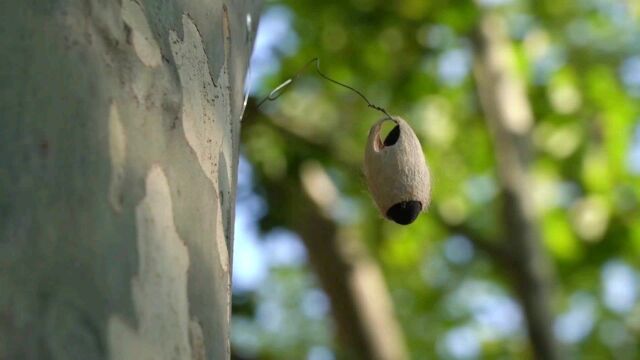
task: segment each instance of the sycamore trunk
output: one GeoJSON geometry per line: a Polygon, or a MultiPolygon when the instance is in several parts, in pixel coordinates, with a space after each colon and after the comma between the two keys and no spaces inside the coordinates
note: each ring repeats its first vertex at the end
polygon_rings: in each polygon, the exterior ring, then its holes
{"type": "Polygon", "coordinates": [[[156,1],[112,0],[45,0],[37,1],[5,1],[0,7],[0,114],[0,359],[229,359],[230,273],[240,124],[244,101],[243,86],[258,17],[258,0],[225,2],[213,0],[156,1]]]}

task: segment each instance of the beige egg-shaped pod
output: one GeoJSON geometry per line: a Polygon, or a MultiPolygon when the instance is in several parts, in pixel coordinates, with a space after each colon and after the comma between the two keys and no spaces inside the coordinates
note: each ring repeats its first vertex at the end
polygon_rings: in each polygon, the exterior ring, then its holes
{"type": "MultiPolygon", "coordinates": [[[[364,171],[369,190],[378,208],[384,217],[389,218],[389,209],[397,204],[408,202],[420,202],[420,211],[425,211],[429,205],[430,199],[431,184],[429,170],[419,141],[413,130],[405,120],[399,117],[381,119],[373,125],[369,133],[365,154],[364,171]],[[399,136],[394,144],[385,146],[384,141],[380,136],[382,125],[386,121],[393,121],[399,126],[399,136]]],[[[413,222],[414,218],[407,223],[413,222]]]]}

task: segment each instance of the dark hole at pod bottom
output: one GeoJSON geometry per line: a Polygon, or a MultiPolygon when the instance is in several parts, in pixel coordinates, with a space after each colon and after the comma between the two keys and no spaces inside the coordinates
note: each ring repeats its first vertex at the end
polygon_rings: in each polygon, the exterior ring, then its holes
{"type": "Polygon", "coordinates": [[[389,208],[386,215],[390,219],[397,223],[402,225],[406,225],[410,224],[415,221],[415,220],[421,211],[422,207],[421,202],[417,201],[406,201],[397,203],[389,208]]]}
{"type": "Polygon", "coordinates": [[[387,135],[383,142],[384,147],[385,146],[391,146],[395,144],[398,140],[400,135],[400,129],[399,125],[396,125],[387,135]]]}

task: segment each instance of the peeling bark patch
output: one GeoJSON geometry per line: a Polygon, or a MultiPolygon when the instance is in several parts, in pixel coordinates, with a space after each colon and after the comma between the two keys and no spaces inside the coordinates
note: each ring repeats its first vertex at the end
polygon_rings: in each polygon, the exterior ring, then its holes
{"type": "MultiPolygon", "coordinates": [[[[229,203],[232,201],[230,189],[232,188],[231,181],[228,171],[229,168],[223,152],[220,152],[218,161],[220,168],[218,176],[218,183],[220,208],[225,209],[229,209],[234,205],[229,203]]],[[[222,249],[220,241],[224,241],[224,249],[232,249],[231,239],[233,228],[231,213],[231,211],[222,212],[222,218],[217,222],[216,227],[218,230],[223,232],[223,239],[218,238],[219,243],[218,248],[222,249]]],[[[226,261],[221,263],[228,265],[228,255],[226,261]]],[[[228,267],[223,266],[223,270],[227,271],[228,267]]]]}
{"type": "Polygon", "coordinates": [[[111,167],[111,178],[109,188],[109,197],[110,203],[113,209],[118,212],[122,211],[123,196],[122,192],[125,173],[126,149],[126,137],[116,104],[112,102],[109,115],[109,148],[111,167]]]}
{"type": "MultiPolygon", "coordinates": [[[[122,335],[109,331],[110,343],[111,354],[125,354],[147,344],[157,351],[155,359],[182,359],[191,358],[191,350],[189,336],[189,320],[187,290],[187,272],[189,261],[187,248],[177,234],[173,218],[173,213],[168,180],[160,167],[154,164],[146,177],[146,195],[136,208],[136,216],[139,262],[139,272],[132,282],[132,288],[136,313],[138,317],[138,331],[131,330],[131,334],[124,339],[122,335]],[[122,347],[137,347],[128,350],[122,347]]],[[[114,320],[115,331],[127,326],[114,320]]],[[[134,356],[128,359],[138,359],[134,356]]]]}
{"type": "MultiPolygon", "coordinates": [[[[231,172],[228,161],[220,161],[226,159],[232,159],[233,155],[229,82],[226,58],[214,83],[209,68],[208,60],[199,31],[193,21],[186,15],[182,17],[183,27],[183,40],[179,39],[178,35],[173,31],[169,34],[171,49],[178,69],[182,90],[182,118],[184,131],[187,142],[196,154],[199,163],[204,173],[210,180],[214,189],[225,189],[230,183],[228,177],[231,172]],[[224,182],[219,182],[219,166],[225,167],[221,170],[225,175],[224,182]]],[[[218,209],[216,217],[216,238],[219,260],[223,271],[227,274],[229,267],[229,253],[222,211],[229,211],[230,207],[221,205],[218,198],[217,203],[218,209]]],[[[225,35],[225,44],[229,40],[225,35]]]]}
{"type": "Polygon", "coordinates": [[[140,260],[140,273],[133,283],[133,289],[136,311],[139,316],[140,332],[147,338],[169,359],[190,358],[188,330],[189,321],[187,291],[187,272],[189,261],[187,248],[177,234],[173,218],[169,184],[165,175],[159,166],[153,166],[149,173],[146,182],[146,197],[136,208],[136,221],[138,232],[138,248],[140,260]]]}
{"type": "Polygon", "coordinates": [[[164,359],[154,349],[151,343],[147,341],[120,317],[115,314],[108,319],[108,345],[110,353],[108,357],[112,360],[129,360],[133,359],[144,360],[164,359]]]}
{"type": "Polygon", "coordinates": [[[192,20],[186,15],[182,17],[184,38],[180,40],[174,30],[169,34],[172,53],[176,62],[182,87],[182,99],[183,103],[182,114],[183,127],[186,139],[195,152],[202,168],[206,175],[215,186],[217,181],[218,163],[218,152],[223,151],[227,159],[232,157],[231,116],[229,94],[229,79],[226,62],[222,66],[215,83],[210,73],[208,61],[200,34],[192,20]]]}
{"type": "Polygon", "coordinates": [[[154,38],[144,12],[140,5],[134,1],[130,0],[124,0],[122,4],[121,13],[122,17],[125,22],[131,29],[131,41],[137,55],[144,64],[150,67],[155,67],[161,64],[162,60],[160,50],[158,45],[154,38]]]}
{"type": "Polygon", "coordinates": [[[216,225],[215,223],[216,232],[215,237],[216,239],[219,257],[219,262],[224,274],[228,274],[229,266],[229,256],[227,244],[225,231],[225,227],[223,221],[222,213],[222,209],[218,200],[217,203],[218,205],[216,213],[216,225]]]}
{"type": "Polygon", "coordinates": [[[222,5],[223,11],[223,32],[224,40],[225,58],[225,62],[229,55],[230,55],[230,51],[231,33],[229,19],[228,10],[227,6],[224,4],[222,5]]]}
{"type": "Polygon", "coordinates": [[[206,355],[204,337],[202,329],[198,322],[195,319],[190,321],[189,330],[190,336],[190,340],[192,352],[192,360],[206,360],[206,355]]]}

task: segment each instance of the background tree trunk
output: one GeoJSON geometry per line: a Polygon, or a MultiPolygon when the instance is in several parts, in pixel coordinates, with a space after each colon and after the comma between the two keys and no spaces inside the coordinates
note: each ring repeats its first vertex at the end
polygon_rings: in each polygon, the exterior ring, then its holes
{"type": "Polygon", "coordinates": [[[243,85],[257,22],[259,0],[221,1],[50,0],[3,2],[0,11],[5,16],[0,25],[0,176],[0,359],[224,359],[229,357],[230,269],[240,122],[243,110],[243,85]]]}
{"type": "Polygon", "coordinates": [[[300,173],[301,185],[295,191],[300,194],[300,207],[301,215],[292,228],[301,236],[310,256],[310,262],[322,286],[331,300],[332,308],[339,338],[345,343],[349,357],[360,359],[391,360],[400,360],[409,359],[402,331],[394,313],[393,304],[381,270],[377,262],[370,256],[366,247],[356,233],[340,227],[331,217],[331,209],[335,208],[339,193],[320,164],[309,162],[302,166],[300,173]]]}
{"type": "MultiPolygon", "coordinates": [[[[261,184],[265,187],[267,201],[271,207],[278,206],[282,209],[293,209],[293,213],[285,213],[286,226],[300,235],[309,255],[310,265],[331,302],[331,309],[335,325],[336,340],[343,346],[338,356],[351,359],[396,360],[408,359],[409,355],[404,334],[395,313],[393,303],[381,269],[356,230],[336,221],[330,214],[337,205],[339,192],[322,165],[314,160],[304,160],[301,164],[290,165],[296,175],[290,179],[281,178],[276,180],[263,177],[261,184]]],[[[256,132],[255,124],[274,124],[274,120],[259,111],[254,101],[248,101],[244,136],[256,132]]],[[[276,131],[286,138],[289,145],[302,143],[311,146],[307,139],[302,138],[284,128],[275,126],[276,131]]],[[[319,152],[328,153],[329,149],[318,147],[319,152]]]]}
{"type": "Polygon", "coordinates": [[[504,238],[498,252],[489,252],[498,260],[512,280],[514,289],[520,300],[526,320],[528,333],[536,359],[562,359],[553,334],[552,290],[554,279],[552,266],[543,248],[533,208],[528,167],[531,155],[530,136],[533,125],[533,117],[525,86],[515,71],[515,63],[503,19],[496,15],[486,14],[481,19],[474,42],[476,55],[474,67],[479,96],[492,137],[496,161],[496,172],[503,192],[501,218],[504,225],[503,232],[504,238]]]}

